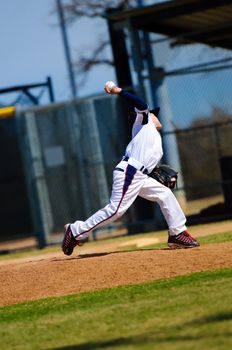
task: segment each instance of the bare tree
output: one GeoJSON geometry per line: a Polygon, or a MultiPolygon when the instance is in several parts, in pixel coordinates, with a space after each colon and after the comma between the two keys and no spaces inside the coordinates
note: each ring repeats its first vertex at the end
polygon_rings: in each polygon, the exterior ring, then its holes
{"type": "MultiPolygon", "coordinates": [[[[103,17],[107,10],[111,9],[115,9],[122,10],[129,8],[133,8],[136,4],[136,0],[69,0],[64,4],[62,4],[63,13],[65,14],[65,20],[67,24],[71,24],[82,17],[94,18],[99,17],[103,17]]],[[[81,84],[85,82],[87,74],[91,71],[92,68],[98,65],[103,65],[114,66],[113,58],[106,57],[106,48],[109,47],[110,42],[108,36],[104,35],[103,37],[96,40],[96,45],[88,50],[88,56],[84,52],[74,63],[74,67],[81,84]]]]}
{"type": "Polygon", "coordinates": [[[93,18],[97,16],[103,16],[105,12],[109,9],[117,8],[122,10],[128,8],[133,7],[137,1],[133,0],[69,0],[69,1],[62,5],[63,9],[65,12],[67,16],[67,20],[70,21],[76,20],[79,17],[84,16],[93,18]]]}

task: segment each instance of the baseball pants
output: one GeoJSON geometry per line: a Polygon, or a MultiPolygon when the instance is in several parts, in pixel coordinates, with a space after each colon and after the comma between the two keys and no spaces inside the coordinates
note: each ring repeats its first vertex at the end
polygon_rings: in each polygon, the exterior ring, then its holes
{"type": "Polygon", "coordinates": [[[87,237],[92,230],[107,225],[122,216],[135,200],[137,196],[139,196],[150,201],[157,202],[159,205],[169,228],[169,234],[176,235],[185,230],[186,230],[186,218],[176,198],[170,189],[160,183],[154,179],[144,174],[133,166],[122,160],[116,167],[113,173],[113,182],[112,191],[110,199],[110,203],[103,208],[99,210],[85,221],[77,221],[71,224],[71,229],[75,238],[83,239],[87,237]]]}

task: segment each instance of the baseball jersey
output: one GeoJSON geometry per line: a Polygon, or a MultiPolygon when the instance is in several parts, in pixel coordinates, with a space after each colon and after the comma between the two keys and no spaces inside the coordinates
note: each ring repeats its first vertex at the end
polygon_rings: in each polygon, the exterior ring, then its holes
{"type": "Polygon", "coordinates": [[[133,158],[139,161],[147,168],[149,172],[154,168],[163,156],[162,143],[160,134],[156,128],[152,120],[148,111],[146,112],[148,118],[147,123],[143,125],[142,121],[144,117],[144,112],[142,113],[137,110],[137,114],[132,130],[132,139],[128,145],[126,149],[125,155],[133,158]]]}
{"type": "Polygon", "coordinates": [[[132,129],[132,138],[126,149],[125,156],[133,158],[140,162],[147,168],[149,172],[154,168],[163,156],[162,142],[160,134],[153,122],[149,112],[148,105],[140,99],[133,95],[127,92],[122,91],[120,95],[128,99],[136,107],[134,108],[136,115],[135,120],[132,129]]]}

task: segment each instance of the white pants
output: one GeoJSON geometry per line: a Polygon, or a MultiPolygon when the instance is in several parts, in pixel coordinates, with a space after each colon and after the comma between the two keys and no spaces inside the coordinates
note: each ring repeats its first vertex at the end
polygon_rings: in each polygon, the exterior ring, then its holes
{"type": "Polygon", "coordinates": [[[110,203],[95,213],[85,221],[77,221],[71,224],[71,229],[75,238],[82,239],[88,237],[88,235],[92,230],[108,224],[122,216],[135,200],[137,195],[150,201],[157,202],[159,205],[169,228],[169,234],[176,235],[185,230],[186,230],[186,218],[176,198],[170,189],[160,183],[154,179],[144,174],[124,161],[121,161],[114,170],[113,175],[113,184],[110,203]]]}

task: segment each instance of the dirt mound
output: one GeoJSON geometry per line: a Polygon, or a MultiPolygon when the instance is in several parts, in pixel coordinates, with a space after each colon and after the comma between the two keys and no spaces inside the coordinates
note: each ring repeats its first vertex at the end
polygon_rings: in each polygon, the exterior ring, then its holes
{"type": "Polygon", "coordinates": [[[31,300],[47,297],[58,296],[77,293],[122,285],[134,284],[162,278],[167,278],[194,272],[213,270],[226,267],[232,267],[232,243],[223,243],[219,244],[214,244],[204,245],[198,248],[182,250],[171,250],[167,249],[153,250],[137,250],[132,252],[112,251],[112,249],[97,251],[80,251],[79,256],[67,257],[59,253],[28,259],[21,260],[16,263],[13,261],[6,261],[0,265],[0,271],[1,281],[5,281],[0,286],[1,302],[1,306],[31,300]]]}

